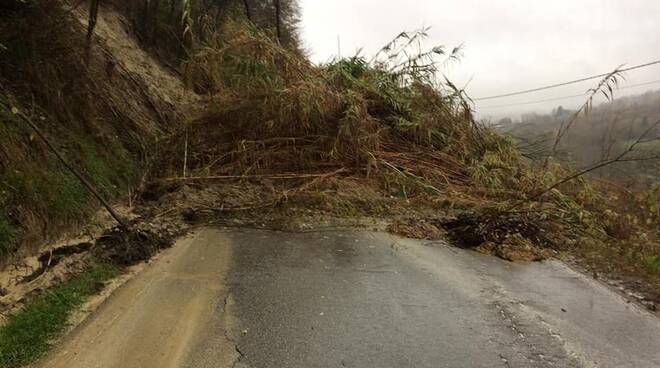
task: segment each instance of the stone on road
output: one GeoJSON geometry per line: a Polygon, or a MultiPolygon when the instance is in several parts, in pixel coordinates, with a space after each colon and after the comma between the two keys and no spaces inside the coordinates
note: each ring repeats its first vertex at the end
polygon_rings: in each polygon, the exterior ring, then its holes
{"type": "Polygon", "coordinates": [[[413,241],[380,233],[352,230],[287,233],[250,230],[221,230],[205,229],[183,240],[156,260],[153,265],[114,293],[105,303],[55,349],[39,366],[76,368],[227,367],[260,368],[361,367],[660,367],[660,324],[656,318],[626,301],[603,285],[555,261],[531,264],[514,264],[472,252],[455,249],[438,242],[413,241]]]}

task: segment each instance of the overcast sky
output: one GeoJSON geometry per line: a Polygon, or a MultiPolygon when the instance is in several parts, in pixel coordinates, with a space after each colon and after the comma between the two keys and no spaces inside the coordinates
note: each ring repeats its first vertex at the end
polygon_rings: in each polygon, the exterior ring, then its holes
{"type": "MultiPolygon", "coordinates": [[[[428,46],[445,45],[451,47],[464,43],[464,57],[460,63],[448,67],[446,74],[459,85],[468,84],[469,94],[475,98],[541,86],[607,72],[624,63],[631,66],[660,59],[660,0],[556,0],[550,1],[503,0],[302,0],[303,16],[303,39],[314,61],[321,62],[332,58],[338,53],[337,36],[341,41],[342,56],[350,56],[360,47],[365,55],[371,55],[401,31],[418,29],[424,26],[431,27],[428,46]]],[[[476,105],[481,116],[501,117],[506,114],[516,115],[528,111],[545,111],[559,105],[569,108],[577,106],[585,99],[580,97],[544,103],[509,107],[493,107],[585,93],[596,81],[536,93],[482,102],[476,105]]],[[[660,64],[629,73],[623,86],[655,81],[660,81],[660,64]]],[[[660,89],[659,83],[622,89],[618,95],[635,94],[652,89],[660,89]]]]}

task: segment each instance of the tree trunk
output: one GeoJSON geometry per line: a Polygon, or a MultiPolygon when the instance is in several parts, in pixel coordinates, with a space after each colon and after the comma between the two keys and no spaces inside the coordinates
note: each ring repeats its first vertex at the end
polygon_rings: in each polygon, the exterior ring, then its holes
{"type": "Polygon", "coordinates": [[[141,21],[139,21],[139,24],[141,32],[144,37],[142,40],[144,41],[148,37],[149,13],[150,8],[149,7],[150,2],[148,1],[144,1],[141,13],[141,21]]]}
{"type": "Polygon", "coordinates": [[[248,20],[252,21],[251,11],[250,8],[249,1],[247,0],[243,0],[244,5],[247,18],[248,18],[248,20]]]}
{"type": "Polygon", "coordinates": [[[92,0],[90,4],[89,12],[88,27],[87,33],[86,58],[86,63],[89,63],[91,55],[91,50],[93,39],[94,30],[97,22],[99,3],[100,5],[100,0],[92,0]]]}
{"type": "Polygon", "coordinates": [[[155,45],[159,22],[159,18],[160,2],[159,0],[151,0],[150,3],[149,17],[150,17],[149,29],[149,33],[147,37],[150,38],[148,42],[152,45],[155,45]]]}
{"type": "Polygon", "coordinates": [[[175,14],[177,1],[171,1],[170,4],[170,6],[168,14],[168,20],[170,24],[175,24],[175,14]]]}
{"type": "Polygon", "coordinates": [[[281,5],[280,0],[274,0],[275,11],[276,15],[276,29],[278,42],[281,44],[283,43],[282,37],[281,22],[281,5]]]}

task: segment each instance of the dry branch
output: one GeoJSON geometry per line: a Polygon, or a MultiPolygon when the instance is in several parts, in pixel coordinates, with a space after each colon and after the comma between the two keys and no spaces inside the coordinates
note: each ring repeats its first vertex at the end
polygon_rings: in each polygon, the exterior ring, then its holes
{"type": "Polygon", "coordinates": [[[343,168],[332,172],[307,174],[303,173],[272,174],[254,175],[231,175],[209,176],[187,177],[176,177],[163,179],[166,181],[195,181],[218,180],[250,179],[293,179],[310,178],[327,177],[347,170],[343,168]]]}
{"type": "Polygon", "coordinates": [[[596,87],[590,90],[586,101],[575,113],[571,115],[570,119],[561,123],[554,140],[551,153],[546,159],[543,166],[545,170],[549,162],[549,158],[551,156],[555,156],[559,145],[562,139],[583,112],[588,113],[592,106],[594,97],[599,93],[603,93],[608,100],[613,99],[613,92],[612,85],[618,85],[618,79],[621,78],[621,66],[620,66],[603,78],[600,81],[596,87]]]}
{"type": "Polygon", "coordinates": [[[528,198],[519,202],[508,208],[506,212],[509,212],[514,209],[525,203],[537,200],[549,192],[568,182],[578,178],[586,174],[615,163],[620,162],[625,162],[651,160],[660,158],[660,155],[656,155],[637,157],[625,157],[634,151],[637,146],[645,142],[645,138],[660,125],[660,120],[658,120],[646,130],[627,148],[614,158],[602,160],[584,169],[578,171],[557,181],[553,184],[545,188],[528,198]]]}

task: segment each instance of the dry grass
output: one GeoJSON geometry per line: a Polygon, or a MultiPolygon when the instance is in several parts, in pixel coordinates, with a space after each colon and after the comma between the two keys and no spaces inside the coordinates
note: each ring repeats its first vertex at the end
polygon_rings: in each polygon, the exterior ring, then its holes
{"type": "MultiPolygon", "coordinates": [[[[176,141],[175,151],[181,152],[184,133],[188,136],[190,151],[189,162],[194,171],[207,175],[259,175],[287,172],[316,172],[342,168],[354,174],[380,177],[389,184],[397,183],[406,192],[436,192],[449,185],[464,185],[471,179],[470,163],[482,161],[488,144],[507,146],[504,140],[478,126],[471,118],[471,112],[461,93],[445,85],[440,89],[427,83],[428,73],[420,73],[417,65],[390,71],[391,65],[368,62],[360,57],[337,60],[320,67],[313,65],[297,51],[284,48],[267,35],[248,25],[238,22],[229,22],[210,44],[200,49],[186,65],[186,74],[193,89],[210,91],[213,97],[211,109],[207,115],[189,126],[176,141]]],[[[180,156],[168,155],[177,160],[168,162],[173,167],[180,166],[180,156]]],[[[426,68],[436,67],[437,61],[427,60],[426,68]]]]}

